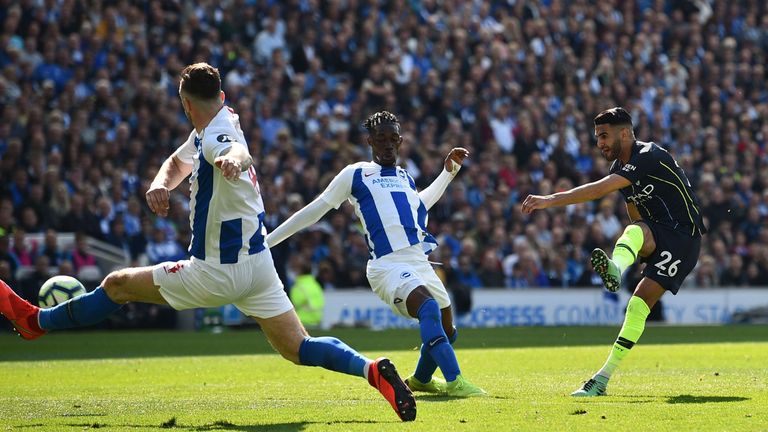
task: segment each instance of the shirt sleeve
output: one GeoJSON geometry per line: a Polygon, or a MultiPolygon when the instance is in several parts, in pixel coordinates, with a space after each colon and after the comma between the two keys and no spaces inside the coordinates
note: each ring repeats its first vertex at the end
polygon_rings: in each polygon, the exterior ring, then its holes
{"type": "Polygon", "coordinates": [[[315,223],[326,213],[331,209],[330,205],[318,197],[302,209],[295,213],[272,232],[267,235],[266,240],[267,245],[271,248],[280,243],[295,233],[315,223]]]}
{"type": "Polygon", "coordinates": [[[211,135],[206,137],[203,141],[203,155],[210,164],[213,164],[214,160],[226,150],[235,145],[245,145],[237,141],[237,138],[222,131],[212,131],[211,135]]]}
{"type": "Polygon", "coordinates": [[[197,151],[194,145],[195,131],[192,131],[189,136],[187,140],[180,146],[177,149],[174,153],[173,156],[177,157],[180,161],[186,164],[192,165],[194,162],[193,158],[197,151]]]}
{"type": "Polygon", "coordinates": [[[333,179],[325,190],[320,194],[318,198],[323,200],[333,208],[338,209],[341,204],[350,197],[351,193],[352,181],[355,169],[354,165],[348,165],[338,174],[333,179]]]}
{"type": "Polygon", "coordinates": [[[450,173],[444,169],[443,170],[440,175],[426,188],[419,193],[419,196],[428,211],[437,202],[444,193],[450,183],[453,179],[455,174],[450,173]]]}

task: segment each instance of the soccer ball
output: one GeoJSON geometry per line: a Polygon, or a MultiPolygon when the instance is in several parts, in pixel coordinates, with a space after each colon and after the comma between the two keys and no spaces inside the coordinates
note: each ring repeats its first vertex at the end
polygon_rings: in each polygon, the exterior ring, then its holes
{"type": "Polygon", "coordinates": [[[65,301],[86,293],[85,287],[76,279],[69,276],[59,275],[48,279],[42,286],[39,291],[38,302],[40,307],[47,308],[55,306],[65,301]]]}

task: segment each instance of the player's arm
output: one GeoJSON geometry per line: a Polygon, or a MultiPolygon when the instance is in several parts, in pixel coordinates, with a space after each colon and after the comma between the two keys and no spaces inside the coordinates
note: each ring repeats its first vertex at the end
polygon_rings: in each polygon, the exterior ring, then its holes
{"type": "Polygon", "coordinates": [[[273,231],[267,235],[266,240],[268,247],[273,247],[302,229],[306,228],[315,223],[333,207],[319,196],[306,206],[294,214],[273,231]]]}
{"type": "Polygon", "coordinates": [[[351,193],[352,176],[354,169],[349,165],[338,174],[321,194],[306,206],[294,214],[267,236],[266,241],[269,248],[273,247],[297,232],[315,223],[332,208],[338,208],[344,200],[348,198],[351,193]]]}
{"type": "Polygon", "coordinates": [[[151,211],[159,216],[163,217],[167,216],[169,205],[170,191],[177,187],[192,171],[193,165],[184,162],[178,157],[178,151],[165,160],[151,184],[145,195],[147,203],[151,211]]]}
{"type": "Polygon", "coordinates": [[[249,169],[253,162],[252,158],[249,153],[245,145],[232,145],[224,150],[214,160],[214,165],[221,169],[223,176],[229,180],[234,180],[238,178],[242,172],[249,169]]]}
{"type": "Polygon", "coordinates": [[[631,221],[634,222],[641,220],[642,218],[637,207],[635,203],[629,202],[626,203],[627,211],[628,215],[631,221]]]}
{"type": "Polygon", "coordinates": [[[630,185],[630,181],[624,177],[616,174],[610,174],[602,179],[573,188],[569,190],[544,196],[536,195],[529,195],[522,204],[522,212],[528,214],[535,210],[568,205],[594,200],[603,197],[609,193],[620,189],[630,185]]]}
{"type": "Polygon", "coordinates": [[[419,197],[424,204],[428,211],[440,198],[444,193],[448,186],[460,169],[464,159],[469,156],[468,150],[458,147],[451,150],[444,162],[444,169],[436,179],[426,188],[419,193],[419,197]]]}

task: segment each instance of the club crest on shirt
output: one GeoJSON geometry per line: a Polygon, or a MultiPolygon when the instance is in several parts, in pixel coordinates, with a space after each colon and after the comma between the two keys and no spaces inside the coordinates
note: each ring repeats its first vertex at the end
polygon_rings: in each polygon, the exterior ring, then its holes
{"type": "Polygon", "coordinates": [[[226,134],[221,134],[216,137],[217,141],[223,143],[235,141],[228,135],[226,134]]]}

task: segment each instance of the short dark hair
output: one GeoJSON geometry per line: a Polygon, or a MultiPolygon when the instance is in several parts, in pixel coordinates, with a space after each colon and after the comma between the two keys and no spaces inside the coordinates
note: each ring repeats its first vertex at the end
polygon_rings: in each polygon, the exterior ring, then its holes
{"type": "Polygon", "coordinates": [[[604,124],[617,125],[627,125],[631,127],[633,124],[631,115],[623,107],[615,107],[603,111],[594,118],[594,122],[595,126],[604,124]]]}
{"type": "Polygon", "coordinates": [[[375,113],[371,115],[364,121],[363,126],[367,129],[369,133],[373,132],[374,128],[382,124],[391,124],[395,125],[399,127],[400,123],[396,115],[390,112],[386,111],[381,111],[375,113]]]}
{"type": "Polygon", "coordinates": [[[180,90],[190,97],[202,100],[212,100],[218,98],[221,91],[221,79],[218,69],[206,63],[195,63],[184,68],[181,73],[181,79],[180,90]]]}

